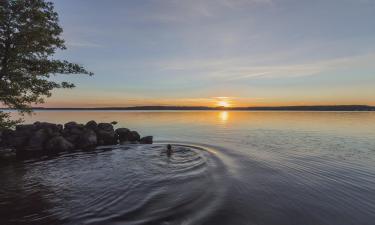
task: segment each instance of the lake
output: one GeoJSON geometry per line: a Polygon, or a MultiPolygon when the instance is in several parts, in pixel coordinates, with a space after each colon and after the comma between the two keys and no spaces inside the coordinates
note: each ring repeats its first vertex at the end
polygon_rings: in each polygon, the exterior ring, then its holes
{"type": "Polygon", "coordinates": [[[298,112],[258,111],[254,112],[240,111],[37,111],[35,115],[26,118],[27,123],[38,121],[61,123],[72,121],[84,123],[90,120],[101,122],[118,121],[117,127],[126,127],[140,132],[142,136],[153,135],[156,143],[152,145],[129,145],[100,148],[92,152],[77,152],[46,159],[36,159],[0,166],[0,224],[205,224],[310,225],[373,225],[375,220],[375,112],[298,112]],[[166,143],[171,143],[175,152],[169,159],[164,152],[166,143]]]}

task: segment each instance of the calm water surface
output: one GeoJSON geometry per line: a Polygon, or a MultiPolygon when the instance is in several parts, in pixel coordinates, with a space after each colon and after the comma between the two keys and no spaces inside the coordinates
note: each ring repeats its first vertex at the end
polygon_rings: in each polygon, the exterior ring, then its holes
{"type": "Polygon", "coordinates": [[[73,120],[84,123],[92,119],[101,122],[119,121],[117,127],[127,127],[138,131],[143,135],[153,135],[158,143],[151,145],[131,145],[100,148],[93,152],[78,152],[47,159],[37,159],[0,166],[0,224],[194,224],[210,224],[306,225],[373,225],[375,220],[375,112],[245,112],[223,111],[92,111],[88,112],[80,111],[39,111],[33,116],[27,118],[27,122],[44,121],[63,123],[73,120]],[[165,143],[174,143],[175,154],[169,159],[165,154],[165,143]]]}

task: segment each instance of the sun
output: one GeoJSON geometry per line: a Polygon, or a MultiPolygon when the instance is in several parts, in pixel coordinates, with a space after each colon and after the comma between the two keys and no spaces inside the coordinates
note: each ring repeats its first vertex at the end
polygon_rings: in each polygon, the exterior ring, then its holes
{"type": "Polygon", "coordinates": [[[220,101],[217,103],[219,107],[226,107],[224,108],[229,107],[230,107],[230,106],[229,102],[225,101],[220,101]]]}

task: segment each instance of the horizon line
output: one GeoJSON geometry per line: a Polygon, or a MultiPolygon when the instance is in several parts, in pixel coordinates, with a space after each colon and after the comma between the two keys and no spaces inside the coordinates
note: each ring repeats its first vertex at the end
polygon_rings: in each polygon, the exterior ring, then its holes
{"type": "MultiPolygon", "coordinates": [[[[31,107],[32,110],[298,110],[321,111],[375,111],[375,106],[367,105],[354,105],[301,105],[279,106],[255,106],[233,107],[228,107],[218,106],[214,107],[208,106],[170,106],[156,105],[134,106],[121,106],[99,107],[31,107]]],[[[11,108],[0,108],[0,110],[15,110],[17,109],[11,108]]]]}

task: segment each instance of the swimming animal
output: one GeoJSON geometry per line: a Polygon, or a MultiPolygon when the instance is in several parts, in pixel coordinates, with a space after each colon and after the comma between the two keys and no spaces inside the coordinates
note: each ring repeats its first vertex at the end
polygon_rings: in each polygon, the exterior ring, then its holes
{"type": "Polygon", "coordinates": [[[172,152],[172,147],[169,143],[167,146],[167,156],[170,157],[171,156],[173,151],[172,152]]]}

